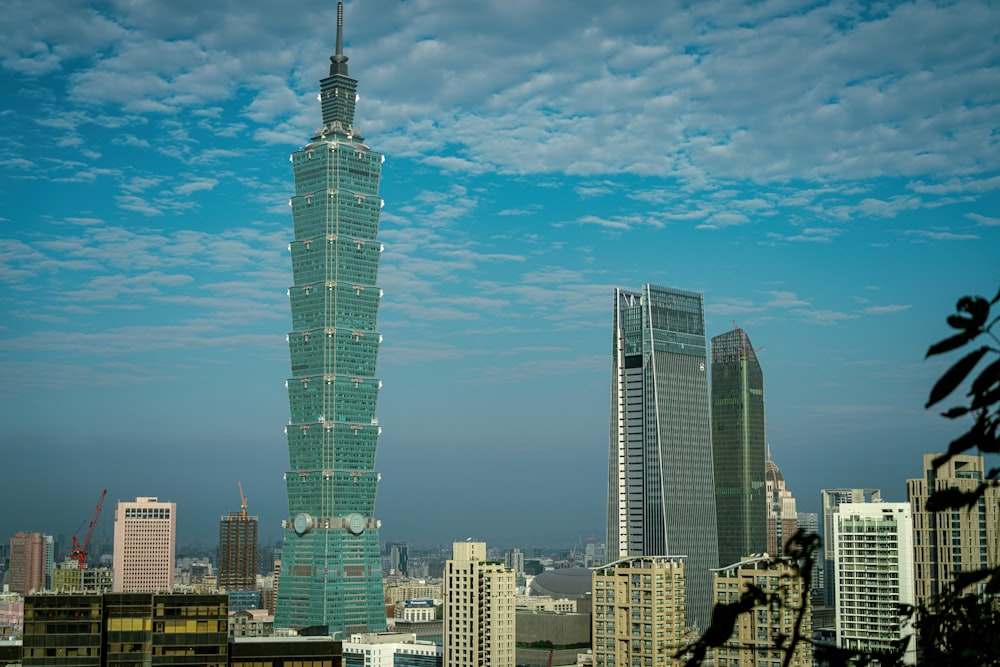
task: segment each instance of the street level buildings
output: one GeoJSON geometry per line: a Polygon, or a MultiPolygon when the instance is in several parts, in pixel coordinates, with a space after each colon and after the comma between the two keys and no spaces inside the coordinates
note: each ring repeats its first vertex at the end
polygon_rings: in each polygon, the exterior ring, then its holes
{"type": "Polygon", "coordinates": [[[133,501],[119,501],[115,511],[113,561],[113,590],[119,592],[163,592],[172,590],[174,580],[176,537],[176,503],[159,501],[156,497],[138,497],[133,501]]]}
{"type": "Polygon", "coordinates": [[[922,605],[930,604],[934,597],[945,592],[958,573],[1000,567],[1000,486],[988,486],[975,504],[970,507],[936,512],[927,511],[927,500],[934,492],[952,489],[962,492],[975,491],[984,480],[985,468],[983,456],[974,455],[955,455],[939,467],[934,467],[934,460],[942,454],[924,454],[923,459],[924,478],[907,480],[907,493],[913,516],[915,552],[915,577],[917,602],[922,605]]]}
{"type": "Polygon", "coordinates": [[[275,618],[276,627],[323,626],[344,638],[355,633],[384,631],[386,625],[378,531],[379,523],[374,516],[378,473],[373,469],[380,428],[375,412],[381,383],[374,375],[381,337],[376,328],[381,289],[376,285],[381,249],[378,236],[381,205],[379,186],[383,156],[369,148],[354,123],[357,81],[348,75],[347,57],[343,53],[343,2],[338,2],[336,55],[332,56],[329,75],[320,82],[322,124],[307,146],[291,155],[295,190],[290,202],[295,236],[290,244],[293,284],[289,290],[293,330],[287,335],[292,372],[287,382],[291,421],[286,428],[290,470],[284,475],[288,499],[275,618]]]}
{"type": "Polygon", "coordinates": [[[219,558],[218,587],[228,591],[246,591],[255,589],[256,585],[258,554],[258,517],[249,515],[245,510],[238,512],[230,512],[220,519],[219,558]]]}
{"type": "Polygon", "coordinates": [[[7,581],[10,591],[25,595],[31,592],[44,590],[46,586],[47,555],[48,551],[46,537],[43,533],[22,531],[17,533],[10,539],[9,548],[9,567],[7,575],[7,581]]]}
{"type": "Polygon", "coordinates": [[[765,505],[765,451],[766,447],[763,373],[748,335],[743,329],[736,329],[711,339],[711,384],[712,440],[718,534],[719,563],[723,566],[738,562],[746,554],[764,553],[766,546],[767,509],[765,505]]]}
{"type": "Polygon", "coordinates": [[[721,667],[787,664],[799,667],[812,667],[812,645],[806,641],[798,641],[790,662],[785,662],[783,652],[778,649],[778,637],[793,637],[797,622],[800,636],[809,638],[811,634],[811,608],[809,591],[805,590],[805,583],[791,561],[765,555],[752,557],[716,571],[714,579],[716,604],[736,604],[752,585],[769,595],[769,603],[759,604],[739,617],[730,640],[716,650],[716,666],[721,667]]]}
{"type": "Polygon", "coordinates": [[[607,543],[607,559],[612,562],[631,557],[685,555],[687,622],[703,630],[710,624],[712,600],[711,570],[718,566],[718,543],[703,296],[699,293],[645,284],[639,293],[616,288],[614,295],[607,543]]]}
{"type": "Polygon", "coordinates": [[[837,645],[841,648],[868,652],[893,650],[899,642],[907,644],[903,662],[914,665],[916,657],[912,623],[902,617],[901,606],[915,604],[912,514],[908,503],[865,502],[839,504],[832,516],[832,552],[834,571],[832,583],[835,593],[835,629],[837,645]]]}
{"type": "Polygon", "coordinates": [[[350,642],[343,642],[343,655],[345,667],[442,667],[442,647],[435,642],[420,640],[412,633],[380,633],[378,634],[358,634],[350,636],[350,642]]]}
{"type": "Polygon", "coordinates": [[[592,575],[593,604],[592,625],[594,667],[606,667],[633,665],[664,667],[684,664],[677,655],[685,645],[685,565],[682,558],[661,556],[657,557],[629,557],[597,568],[592,575]]]}
{"type": "Polygon", "coordinates": [[[446,561],[443,576],[443,663],[449,667],[514,667],[516,654],[515,591],[515,574],[501,563],[488,561],[485,542],[454,542],[452,559],[446,561]]]}
{"type": "Polygon", "coordinates": [[[28,596],[24,601],[23,667],[62,665],[77,667],[133,667],[137,665],[188,665],[200,667],[226,667],[228,660],[226,595],[210,595],[155,593],[107,593],[103,594],[45,594],[28,596]]]}

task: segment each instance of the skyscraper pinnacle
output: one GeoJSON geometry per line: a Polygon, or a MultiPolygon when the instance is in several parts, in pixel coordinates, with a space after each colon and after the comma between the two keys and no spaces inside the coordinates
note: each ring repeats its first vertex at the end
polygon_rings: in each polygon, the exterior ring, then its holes
{"type": "Polygon", "coordinates": [[[343,54],[343,4],[342,0],[338,0],[337,11],[336,51],[334,56],[331,56],[330,77],[337,74],[348,75],[347,57],[343,54]]]}

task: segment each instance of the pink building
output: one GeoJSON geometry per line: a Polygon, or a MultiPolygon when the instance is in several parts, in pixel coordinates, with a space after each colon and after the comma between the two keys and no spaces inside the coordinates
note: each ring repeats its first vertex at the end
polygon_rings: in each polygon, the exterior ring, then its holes
{"type": "Polygon", "coordinates": [[[158,501],[157,497],[139,497],[133,502],[119,501],[115,514],[114,539],[114,573],[113,590],[117,592],[144,592],[171,591],[173,586],[175,559],[176,503],[158,501]]]}
{"type": "Polygon", "coordinates": [[[46,577],[46,543],[45,536],[40,532],[17,532],[10,541],[8,584],[11,591],[24,595],[32,591],[41,591],[45,589],[46,577]]]}

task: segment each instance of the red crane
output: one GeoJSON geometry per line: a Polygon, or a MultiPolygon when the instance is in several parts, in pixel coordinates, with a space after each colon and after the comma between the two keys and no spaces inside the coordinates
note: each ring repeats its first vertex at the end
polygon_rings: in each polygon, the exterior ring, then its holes
{"type": "Polygon", "coordinates": [[[75,534],[72,538],[72,551],[70,558],[77,560],[79,570],[84,570],[86,567],[86,562],[88,554],[88,550],[98,518],[100,514],[107,491],[107,489],[104,489],[98,502],[89,525],[87,533],[82,545],[77,540],[75,534]]]}

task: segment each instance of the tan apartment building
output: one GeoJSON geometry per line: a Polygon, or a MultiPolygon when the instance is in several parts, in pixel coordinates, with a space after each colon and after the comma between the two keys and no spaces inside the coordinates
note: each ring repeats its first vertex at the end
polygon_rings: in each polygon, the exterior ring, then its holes
{"type": "Polygon", "coordinates": [[[941,454],[924,454],[923,459],[924,478],[907,480],[907,498],[910,504],[913,520],[915,594],[917,604],[928,604],[934,596],[943,592],[954,579],[955,573],[997,567],[1000,563],[1000,487],[990,486],[977,504],[968,508],[939,512],[928,512],[926,508],[927,498],[937,490],[956,489],[963,492],[973,491],[984,481],[984,457],[976,455],[957,455],[935,470],[933,460],[941,454]]]}
{"type": "Polygon", "coordinates": [[[594,667],[637,664],[654,667],[682,665],[684,661],[675,657],[685,644],[685,588],[684,565],[682,557],[660,556],[637,556],[619,560],[595,569],[592,582],[593,604],[592,626],[594,667]]]}
{"type": "Polygon", "coordinates": [[[443,580],[444,607],[443,614],[443,663],[449,667],[515,667],[515,574],[500,562],[487,561],[486,543],[480,542],[460,542],[453,545],[453,558],[446,562],[443,580]]]}
{"type": "MultiPolygon", "coordinates": [[[[804,589],[804,582],[789,560],[770,557],[766,555],[748,558],[743,561],[714,571],[715,604],[733,604],[753,585],[769,594],[779,593],[770,603],[759,605],[750,612],[740,616],[731,639],[716,651],[716,667],[772,666],[784,664],[784,653],[775,647],[775,638],[781,635],[787,637],[792,636],[798,612],[802,610],[802,623],[799,627],[800,636],[809,638],[811,634],[811,620],[810,595],[804,589]]],[[[795,667],[812,667],[812,645],[804,640],[796,646],[791,663],[795,667]]]]}

